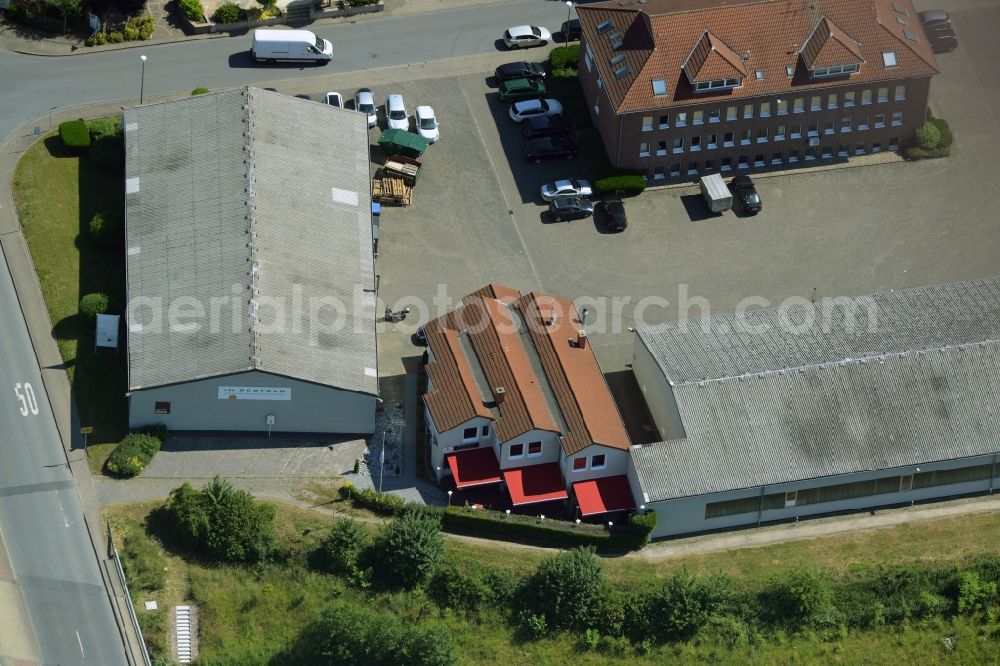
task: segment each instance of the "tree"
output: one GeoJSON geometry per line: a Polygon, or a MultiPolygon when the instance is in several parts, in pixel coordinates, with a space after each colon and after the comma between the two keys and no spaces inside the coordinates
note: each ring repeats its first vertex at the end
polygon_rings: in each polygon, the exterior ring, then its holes
{"type": "Polygon", "coordinates": [[[806,626],[820,623],[834,612],[832,591],[826,578],[817,571],[801,569],[786,573],[771,582],[770,599],[770,606],[779,617],[794,625],[806,626]]]}
{"type": "Polygon", "coordinates": [[[594,555],[594,549],[580,547],[544,558],[526,588],[533,597],[533,605],[537,613],[545,618],[548,628],[555,630],[575,629],[581,631],[592,626],[601,601],[600,597],[603,587],[603,572],[600,564],[594,555]]]}
{"type": "Polygon", "coordinates": [[[650,625],[659,640],[686,640],[691,638],[719,612],[732,597],[732,588],[730,579],[720,576],[714,576],[706,580],[696,579],[690,576],[685,569],[669,577],[661,589],[651,595],[648,610],[650,625]]]}
{"type": "Polygon", "coordinates": [[[932,150],[938,147],[941,140],[941,132],[935,124],[929,121],[925,121],[921,127],[917,128],[915,135],[919,147],[924,150],[932,150]]]}
{"type": "Polygon", "coordinates": [[[180,540],[185,547],[192,551],[200,550],[204,545],[210,527],[209,516],[205,506],[202,494],[194,489],[190,484],[186,483],[170,492],[167,507],[168,511],[173,519],[175,536],[180,540]]]}
{"type": "Polygon", "coordinates": [[[375,563],[376,573],[384,577],[388,583],[408,588],[416,587],[427,582],[434,573],[442,560],[444,548],[439,519],[424,513],[408,511],[384,527],[380,531],[376,539],[375,550],[378,559],[375,563]]]}
{"type": "Polygon", "coordinates": [[[368,534],[358,522],[348,517],[342,517],[335,520],[329,535],[325,538],[321,546],[327,565],[332,572],[344,574],[350,576],[356,573],[359,559],[369,542],[368,534]]]}
{"type": "Polygon", "coordinates": [[[229,491],[219,499],[212,499],[206,487],[205,495],[209,504],[208,508],[210,527],[206,542],[210,554],[217,559],[236,562],[248,562],[265,561],[269,559],[276,547],[276,540],[274,534],[274,521],[275,511],[272,505],[256,502],[248,492],[241,490],[233,491],[229,485],[229,491]]]}
{"type": "Polygon", "coordinates": [[[83,4],[83,0],[45,0],[47,3],[55,8],[63,19],[63,30],[66,31],[68,26],[69,21],[77,19],[81,14],[83,4]]]}

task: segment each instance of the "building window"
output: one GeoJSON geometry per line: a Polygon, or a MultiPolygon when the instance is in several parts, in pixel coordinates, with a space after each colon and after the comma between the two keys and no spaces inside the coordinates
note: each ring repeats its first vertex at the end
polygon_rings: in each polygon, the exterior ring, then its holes
{"type": "Polygon", "coordinates": [[[838,65],[816,68],[810,71],[812,77],[817,78],[836,76],[857,72],[859,68],[857,64],[852,64],[848,65],[838,65]]]}
{"type": "Polygon", "coordinates": [[[724,147],[732,147],[734,144],[734,133],[731,131],[724,133],[724,137],[723,142],[724,147]]]}
{"type": "Polygon", "coordinates": [[[804,112],[804,98],[797,98],[793,100],[793,113],[800,113],[804,112]]]}
{"type": "Polygon", "coordinates": [[[709,123],[716,123],[720,121],[720,113],[721,115],[720,109],[716,108],[709,111],[709,123]]]}
{"type": "Polygon", "coordinates": [[[585,470],[587,466],[587,459],[584,455],[584,457],[573,458],[573,464],[572,468],[574,472],[585,470]]]}
{"type": "Polygon", "coordinates": [[[886,102],[888,99],[888,87],[879,87],[877,93],[877,102],[886,102]]]}
{"type": "Polygon", "coordinates": [[[761,167],[765,166],[765,153],[755,155],[754,160],[754,167],[761,167]]]}
{"type": "Polygon", "coordinates": [[[591,470],[600,470],[606,468],[606,458],[605,454],[598,454],[591,457],[591,470]]]}
{"type": "Polygon", "coordinates": [[[791,125],[790,131],[790,135],[792,139],[797,139],[801,137],[801,124],[797,123],[791,125]]]}
{"type": "Polygon", "coordinates": [[[696,92],[701,92],[726,88],[740,87],[741,80],[737,78],[733,79],[722,79],[707,81],[697,82],[694,88],[696,92]]]}
{"type": "Polygon", "coordinates": [[[744,104],[743,117],[745,119],[749,119],[753,118],[753,104],[744,104]]]}
{"type": "Polygon", "coordinates": [[[663,180],[666,178],[665,167],[656,167],[654,170],[654,180],[658,181],[659,180],[663,180]]]}
{"type": "Polygon", "coordinates": [[[799,150],[790,150],[788,156],[788,161],[791,165],[791,163],[795,163],[799,161],[799,150]]]}
{"type": "Polygon", "coordinates": [[[796,506],[798,498],[798,491],[791,491],[785,493],[784,508],[791,508],[796,506]]]}
{"type": "Polygon", "coordinates": [[[772,154],[771,165],[780,165],[783,161],[781,152],[776,152],[772,154]]]}
{"type": "Polygon", "coordinates": [[[646,117],[642,117],[642,131],[646,132],[653,130],[653,117],[649,116],[644,116],[646,117]]]}
{"type": "Polygon", "coordinates": [[[639,157],[646,157],[650,156],[649,142],[641,142],[639,148],[639,157]]]}
{"type": "Polygon", "coordinates": [[[519,443],[517,444],[512,444],[509,449],[508,459],[518,459],[523,458],[524,452],[524,443],[519,443]]]}
{"type": "Polygon", "coordinates": [[[899,145],[898,142],[898,137],[890,137],[888,144],[888,149],[893,151],[897,150],[899,145]]]}
{"type": "Polygon", "coordinates": [[[726,112],[726,120],[729,121],[736,120],[738,113],[738,106],[728,106],[726,112]]]}
{"type": "Polygon", "coordinates": [[[484,437],[489,437],[490,433],[490,426],[486,425],[485,425],[481,427],[481,437],[486,438],[484,437]]]}
{"type": "Polygon", "coordinates": [[[787,100],[778,99],[776,102],[776,110],[778,115],[787,115],[788,111],[788,104],[787,100]]]}
{"type": "Polygon", "coordinates": [[[670,178],[676,178],[680,176],[680,164],[675,164],[670,166],[670,178]]]}
{"type": "Polygon", "coordinates": [[[686,126],[687,122],[687,112],[677,112],[675,119],[675,125],[678,127],[682,127],[686,126]]]}
{"type": "Polygon", "coordinates": [[[760,103],[760,117],[770,117],[770,102],[765,101],[760,103]]]}
{"type": "Polygon", "coordinates": [[[751,143],[752,131],[749,129],[741,130],[741,145],[747,145],[751,143]]]}
{"type": "Polygon", "coordinates": [[[159,414],[170,414],[171,404],[169,401],[157,401],[154,405],[154,413],[159,414]]]}
{"type": "Polygon", "coordinates": [[[872,144],[871,152],[874,153],[878,153],[882,151],[882,146],[881,141],[874,141],[872,144]]]}
{"type": "Polygon", "coordinates": [[[701,110],[695,110],[693,113],[692,123],[695,125],[703,124],[704,120],[704,112],[701,110]]]}
{"type": "Polygon", "coordinates": [[[728,172],[732,170],[732,158],[727,157],[723,159],[722,157],[720,170],[723,172],[728,172]]]}
{"type": "Polygon", "coordinates": [[[783,141],[785,138],[785,125],[778,125],[775,130],[774,139],[776,141],[783,141]]]}
{"type": "Polygon", "coordinates": [[[822,109],[822,97],[819,95],[815,95],[811,97],[811,101],[810,110],[815,111],[822,109]]]}
{"type": "Polygon", "coordinates": [[[690,151],[697,151],[701,150],[701,136],[692,136],[690,140],[690,151]]]}
{"type": "Polygon", "coordinates": [[[669,115],[661,115],[659,118],[659,128],[664,129],[669,127],[669,115]]]}
{"type": "Polygon", "coordinates": [[[816,152],[817,152],[815,147],[808,147],[806,150],[805,159],[808,161],[815,160],[817,156],[816,157],[816,152]]]}
{"type": "Polygon", "coordinates": [[[866,147],[865,142],[858,142],[855,144],[854,153],[856,155],[864,155],[866,152],[866,147]]]}
{"type": "Polygon", "coordinates": [[[857,124],[857,130],[869,130],[869,118],[867,115],[860,118],[857,124]]]}
{"type": "Polygon", "coordinates": [[[603,87],[603,81],[602,79],[599,75],[596,79],[597,87],[600,89],[604,88],[603,87]]]}
{"type": "Polygon", "coordinates": [[[794,75],[794,67],[791,65],[786,65],[785,70],[786,68],[786,76],[791,77],[794,75]]]}
{"type": "Polygon", "coordinates": [[[528,457],[536,457],[542,455],[542,442],[538,441],[528,443],[528,451],[527,453],[528,457]]]}
{"type": "Polygon", "coordinates": [[[882,57],[885,68],[891,68],[897,66],[897,62],[896,53],[893,51],[886,51],[882,53],[882,57]]]}
{"type": "Polygon", "coordinates": [[[683,152],[684,146],[684,141],[683,137],[677,137],[673,140],[672,151],[674,154],[683,152]]]}
{"type": "Polygon", "coordinates": [[[738,156],[738,169],[749,169],[748,156],[744,155],[738,156]]]}
{"type": "Polygon", "coordinates": [[[827,109],[834,109],[838,107],[838,96],[835,92],[828,95],[828,100],[827,109]]]}
{"type": "Polygon", "coordinates": [[[833,120],[829,120],[823,122],[824,134],[827,135],[835,133],[835,124],[833,120]]]}
{"type": "Polygon", "coordinates": [[[707,149],[717,149],[717,134],[710,134],[707,143],[707,149]]]}
{"type": "Polygon", "coordinates": [[[840,144],[838,148],[838,156],[845,157],[849,156],[849,144],[840,144]]]}
{"type": "Polygon", "coordinates": [[[656,152],[657,156],[665,156],[667,153],[667,143],[665,140],[659,142],[656,152]]]}
{"type": "Polygon", "coordinates": [[[599,115],[600,109],[600,98],[599,96],[595,99],[594,110],[595,115],[599,115]]]}
{"type": "Polygon", "coordinates": [[[590,46],[587,44],[585,52],[585,64],[587,68],[588,72],[592,72],[593,66],[593,58],[590,46]]]}
{"type": "Polygon", "coordinates": [[[767,142],[768,138],[768,128],[764,127],[760,127],[757,131],[756,139],[757,143],[762,143],[767,142]]]}
{"type": "Polygon", "coordinates": [[[687,175],[696,175],[698,172],[698,161],[693,161],[689,163],[687,171],[687,175]]]}
{"type": "Polygon", "coordinates": [[[463,430],[463,441],[477,441],[477,427],[468,427],[463,430]]]}
{"type": "Polygon", "coordinates": [[[706,159],[704,165],[704,169],[706,172],[710,172],[714,171],[714,159],[706,159]]]}
{"type": "Polygon", "coordinates": [[[900,110],[895,112],[893,112],[891,122],[892,126],[901,126],[903,123],[903,114],[900,110]]]}
{"type": "MultiPolygon", "coordinates": [[[[652,82],[652,87],[654,96],[663,96],[667,95],[667,88],[666,83],[664,79],[653,79],[652,82]]],[[[589,44],[588,47],[589,50],[589,44]]]]}
{"type": "Polygon", "coordinates": [[[831,159],[833,156],[833,150],[832,146],[822,146],[821,151],[821,157],[824,159],[831,159]]]}
{"type": "Polygon", "coordinates": [[[872,103],[872,92],[870,89],[862,90],[861,101],[861,105],[867,105],[872,103]]]}
{"type": "Polygon", "coordinates": [[[819,126],[818,122],[813,122],[808,125],[808,137],[819,137],[819,126]]]}
{"type": "Polygon", "coordinates": [[[854,91],[844,92],[844,98],[843,103],[845,107],[850,107],[854,106],[856,93],[854,91]]]}
{"type": "Polygon", "coordinates": [[[852,118],[848,116],[841,119],[841,126],[840,128],[842,133],[850,132],[852,129],[852,118]]]}
{"type": "Polygon", "coordinates": [[[885,127],[885,113],[881,114],[875,114],[874,128],[881,128],[885,127]]]}

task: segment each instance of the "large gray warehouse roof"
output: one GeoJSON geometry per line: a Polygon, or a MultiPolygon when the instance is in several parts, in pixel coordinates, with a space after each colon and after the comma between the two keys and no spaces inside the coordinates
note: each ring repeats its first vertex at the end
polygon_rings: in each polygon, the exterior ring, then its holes
{"type": "Polygon", "coordinates": [[[373,394],[377,392],[375,313],[367,124],[362,114],[251,87],[125,109],[129,386],[133,390],[256,369],[330,386],[373,394]],[[171,326],[170,308],[182,313],[171,326]],[[187,315],[200,309],[205,313],[195,319],[187,315]]]}
{"type": "MultiPolygon", "coordinates": [[[[854,333],[818,327],[797,335],[773,325],[767,330],[732,332],[732,316],[713,317],[705,331],[696,323],[638,327],[638,334],[662,367],[684,369],[669,373],[688,439],[668,441],[633,449],[632,455],[643,492],[653,501],[996,453],[1000,446],[1000,277],[968,282],[873,295],[875,327],[854,333]]],[[[757,322],[778,323],[776,310],[759,313],[757,322]]]]}

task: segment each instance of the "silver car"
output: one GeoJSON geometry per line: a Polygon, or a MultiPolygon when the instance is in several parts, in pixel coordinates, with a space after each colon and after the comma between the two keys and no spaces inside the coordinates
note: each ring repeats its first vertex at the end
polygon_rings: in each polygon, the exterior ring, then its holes
{"type": "Polygon", "coordinates": [[[374,97],[371,90],[367,88],[360,88],[356,93],[354,98],[356,110],[367,115],[368,127],[374,127],[377,123],[377,109],[374,101],[374,97]]]}
{"type": "Polygon", "coordinates": [[[543,27],[527,25],[509,27],[504,33],[503,38],[507,47],[511,49],[534,46],[544,46],[552,39],[550,31],[543,27]]]}
{"type": "Polygon", "coordinates": [[[560,102],[554,99],[530,99],[517,102],[511,105],[509,113],[511,119],[515,122],[519,123],[528,118],[535,117],[548,116],[562,113],[563,108],[560,102]]]}
{"type": "Polygon", "coordinates": [[[562,179],[554,182],[545,184],[541,188],[541,196],[544,201],[550,201],[557,197],[568,196],[590,197],[593,192],[590,184],[588,180],[562,179]]]}

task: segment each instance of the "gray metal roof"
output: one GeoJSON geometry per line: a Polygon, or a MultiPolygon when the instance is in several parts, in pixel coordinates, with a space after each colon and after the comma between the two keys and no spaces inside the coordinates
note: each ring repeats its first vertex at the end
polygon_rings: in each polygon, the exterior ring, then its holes
{"type": "Polygon", "coordinates": [[[134,390],[254,369],[354,391],[377,394],[376,338],[367,123],[363,114],[250,87],[125,109],[127,274],[129,309],[129,387],[134,390]],[[170,305],[177,309],[204,308],[204,317],[168,321],[170,305]],[[190,320],[200,322],[199,330],[184,329],[190,320]]]}
{"type": "MultiPolygon", "coordinates": [[[[888,469],[1000,452],[1000,279],[990,279],[875,295],[871,297],[879,306],[877,331],[855,336],[833,330],[798,337],[769,330],[702,338],[703,330],[688,326],[688,337],[679,334],[675,324],[661,328],[666,334],[654,339],[652,327],[645,327],[643,340],[683,369],[684,383],[675,382],[674,391],[687,437],[631,450],[642,490],[650,502],[872,470],[888,469]],[[700,372],[717,378],[701,381],[690,379],[700,372]],[[703,339],[710,348],[698,350],[703,339]]],[[[714,317],[708,331],[732,320],[727,317],[714,317]]],[[[762,311],[762,320],[773,320],[773,312],[762,311]]]]}

